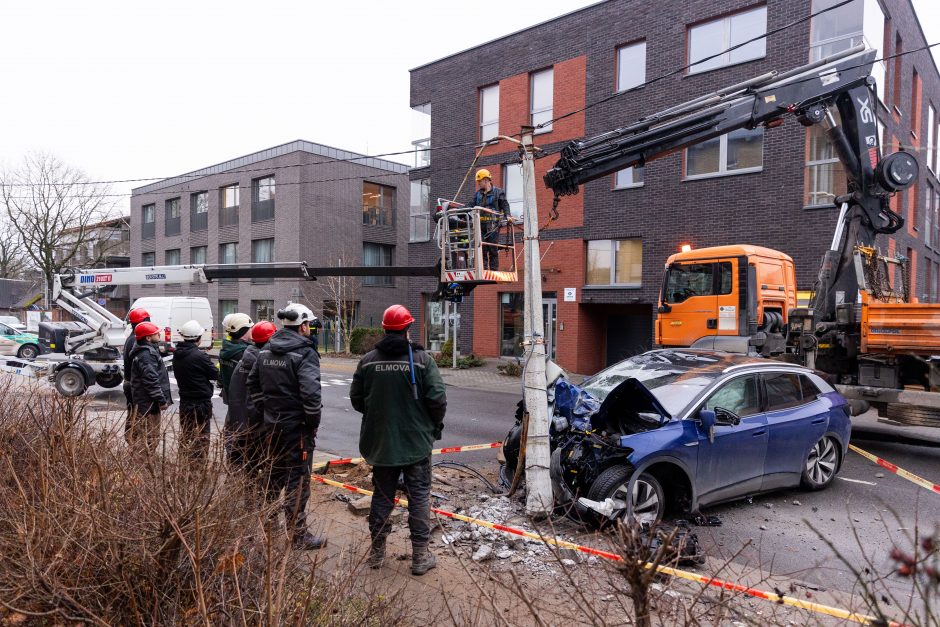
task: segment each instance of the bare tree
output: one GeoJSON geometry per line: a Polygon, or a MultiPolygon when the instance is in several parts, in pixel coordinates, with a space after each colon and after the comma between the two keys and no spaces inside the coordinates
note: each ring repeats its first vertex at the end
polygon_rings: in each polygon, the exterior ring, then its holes
{"type": "Polygon", "coordinates": [[[20,166],[0,175],[0,192],[6,215],[21,244],[25,255],[50,285],[54,274],[75,263],[81,251],[100,251],[98,224],[109,217],[114,207],[107,195],[110,187],[92,182],[84,172],[63,162],[53,155],[44,153],[28,154],[20,166]]]}
{"type": "Polygon", "coordinates": [[[24,248],[20,240],[19,234],[11,224],[0,215],[0,278],[11,279],[21,279],[29,264],[24,248]]]}
{"type": "MultiPolygon", "coordinates": [[[[347,276],[321,276],[316,283],[316,289],[322,296],[324,305],[323,310],[324,317],[339,322],[339,331],[343,349],[349,353],[352,334],[358,323],[359,303],[362,281],[361,277],[347,276]]],[[[342,267],[362,264],[359,257],[350,254],[344,250],[330,267],[342,267]]]]}

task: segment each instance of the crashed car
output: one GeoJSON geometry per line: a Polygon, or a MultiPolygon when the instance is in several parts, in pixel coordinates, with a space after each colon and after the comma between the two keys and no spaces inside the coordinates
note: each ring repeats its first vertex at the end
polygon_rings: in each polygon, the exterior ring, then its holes
{"type": "MultiPolygon", "coordinates": [[[[779,361],[718,352],[682,349],[665,349],[644,353],[609,367],[575,386],[556,368],[550,368],[549,401],[552,482],[556,504],[572,517],[601,523],[631,514],[639,523],[654,523],[668,513],[697,515],[701,507],[777,489],[801,486],[811,491],[827,488],[839,471],[848,446],[851,427],[849,403],[813,370],[779,361]]],[[[504,479],[511,477],[518,461],[522,411],[504,444],[504,479]]]]}

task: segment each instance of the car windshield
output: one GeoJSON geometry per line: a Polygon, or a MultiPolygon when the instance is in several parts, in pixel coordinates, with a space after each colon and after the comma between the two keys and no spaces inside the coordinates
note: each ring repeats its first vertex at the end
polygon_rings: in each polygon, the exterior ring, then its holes
{"type": "Polygon", "coordinates": [[[670,415],[675,416],[679,414],[709,385],[721,374],[720,369],[707,369],[718,361],[711,357],[691,353],[673,354],[668,358],[655,352],[636,356],[602,371],[582,383],[582,388],[601,401],[613,390],[626,379],[633,378],[642,383],[653,395],[670,415]],[[679,362],[676,358],[677,354],[682,358],[679,362]]]}

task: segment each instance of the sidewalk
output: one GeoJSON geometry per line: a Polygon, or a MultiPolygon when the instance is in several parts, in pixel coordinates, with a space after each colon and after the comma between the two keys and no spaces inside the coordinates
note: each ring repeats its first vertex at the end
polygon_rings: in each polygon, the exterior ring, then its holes
{"type": "MultiPolygon", "coordinates": [[[[511,393],[522,395],[522,378],[506,376],[499,373],[497,367],[507,361],[499,358],[484,358],[485,364],[479,367],[455,370],[448,367],[440,368],[441,375],[446,385],[459,388],[486,391],[493,391],[511,393]]],[[[345,357],[334,357],[323,355],[321,359],[321,367],[324,371],[331,372],[354,373],[359,360],[345,357]]],[[[571,382],[579,383],[585,375],[569,374],[571,382]]]]}

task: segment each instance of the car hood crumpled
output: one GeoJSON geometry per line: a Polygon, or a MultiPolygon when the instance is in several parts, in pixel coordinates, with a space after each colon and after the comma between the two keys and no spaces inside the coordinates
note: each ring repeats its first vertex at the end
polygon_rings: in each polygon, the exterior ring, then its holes
{"type": "Polygon", "coordinates": [[[663,422],[672,418],[648,388],[635,378],[627,378],[613,389],[602,402],[582,388],[562,378],[554,384],[554,409],[556,414],[565,417],[573,429],[585,431],[606,429],[610,408],[628,403],[638,412],[659,413],[663,422]]]}

